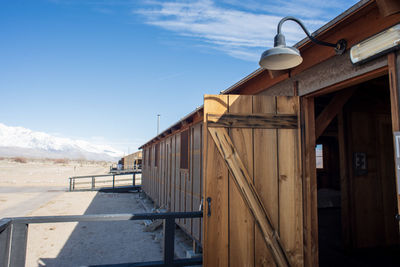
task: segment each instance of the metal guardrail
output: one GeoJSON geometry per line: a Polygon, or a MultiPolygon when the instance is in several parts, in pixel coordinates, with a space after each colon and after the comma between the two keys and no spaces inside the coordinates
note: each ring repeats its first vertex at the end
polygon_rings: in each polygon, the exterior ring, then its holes
{"type": "Polygon", "coordinates": [[[82,190],[97,190],[105,187],[98,187],[97,185],[100,183],[104,184],[108,183],[112,183],[113,184],[109,187],[113,189],[121,185],[116,185],[116,182],[126,182],[128,181],[132,183],[130,183],[122,185],[122,186],[131,186],[135,188],[139,186],[136,183],[136,176],[137,174],[141,174],[141,171],[132,171],[134,172],[120,173],[107,174],[99,175],[95,175],[79,176],[69,177],[69,191],[82,190]],[[116,176],[126,176],[128,175],[132,175],[132,179],[117,179],[116,181],[116,176]],[[97,178],[103,178],[106,177],[112,177],[112,179],[108,180],[96,181],[97,178]],[[78,185],[88,185],[88,187],[86,188],[79,188],[75,187],[78,185]],[[91,179],[87,181],[77,182],[77,180],[88,180],[86,179],[91,179]]]}
{"type": "Polygon", "coordinates": [[[91,265],[100,267],[111,266],[117,266],[121,267],[130,266],[189,266],[202,264],[202,257],[183,259],[174,259],[175,219],[180,218],[200,218],[204,216],[201,210],[194,212],[179,212],[157,213],[125,214],[104,214],[98,215],[54,216],[21,217],[11,218],[7,218],[0,220],[0,266],[11,267],[20,267],[25,266],[27,243],[27,239],[28,229],[30,224],[47,223],[72,222],[89,222],[112,221],[142,220],[163,219],[164,245],[163,261],[142,262],[136,263],[129,263],[101,265],[91,265]]]}

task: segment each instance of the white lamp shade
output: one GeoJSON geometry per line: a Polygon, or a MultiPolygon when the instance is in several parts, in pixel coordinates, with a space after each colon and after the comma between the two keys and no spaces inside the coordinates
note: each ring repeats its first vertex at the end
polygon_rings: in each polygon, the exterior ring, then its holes
{"type": "Polygon", "coordinates": [[[281,46],[279,47],[275,47],[271,49],[265,51],[262,55],[260,59],[259,64],[262,68],[272,70],[280,70],[289,69],[297,66],[302,63],[303,60],[298,49],[293,47],[281,46]]]}

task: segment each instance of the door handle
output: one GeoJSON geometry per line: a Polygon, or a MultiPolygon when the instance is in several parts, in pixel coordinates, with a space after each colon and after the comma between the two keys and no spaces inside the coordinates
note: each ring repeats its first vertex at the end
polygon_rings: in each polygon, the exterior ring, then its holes
{"type": "Polygon", "coordinates": [[[207,216],[210,217],[211,215],[211,197],[208,197],[207,200],[208,205],[208,209],[207,216]]]}

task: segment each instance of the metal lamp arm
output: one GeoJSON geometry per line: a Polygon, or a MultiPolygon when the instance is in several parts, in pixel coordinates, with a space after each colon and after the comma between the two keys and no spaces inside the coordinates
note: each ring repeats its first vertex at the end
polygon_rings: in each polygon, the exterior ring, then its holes
{"type": "Polygon", "coordinates": [[[284,22],[288,20],[291,20],[299,24],[303,30],[312,42],[313,42],[320,45],[327,46],[331,47],[338,48],[338,44],[340,41],[336,44],[331,43],[318,40],[310,34],[303,23],[299,20],[294,17],[290,16],[288,16],[281,19],[277,27],[277,33],[278,35],[281,34],[281,27],[284,22]]]}

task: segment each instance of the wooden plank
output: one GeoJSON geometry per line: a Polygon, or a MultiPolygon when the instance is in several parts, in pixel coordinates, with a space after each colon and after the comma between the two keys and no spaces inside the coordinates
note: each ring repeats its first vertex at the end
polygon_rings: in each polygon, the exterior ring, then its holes
{"type": "MultiPolygon", "coordinates": [[[[253,143],[254,151],[254,185],[266,210],[270,217],[272,226],[277,231],[279,231],[278,216],[279,212],[278,181],[277,150],[277,129],[254,129],[254,139],[253,143]]],[[[275,266],[274,260],[264,240],[262,233],[258,227],[255,227],[255,266],[275,266]]],[[[276,113],[276,98],[271,96],[253,96],[253,112],[271,114],[276,113]]]]}
{"type": "Polygon", "coordinates": [[[383,224],[383,211],[381,194],[382,192],[382,186],[379,180],[379,175],[377,175],[377,160],[378,160],[376,148],[376,131],[375,127],[376,119],[371,113],[352,109],[349,113],[349,123],[352,134],[348,136],[352,139],[350,150],[351,160],[356,152],[362,152],[367,154],[367,172],[364,174],[356,175],[355,170],[350,173],[350,178],[353,182],[353,186],[351,190],[351,195],[354,205],[350,213],[354,214],[354,224],[355,244],[357,248],[383,245],[383,238],[382,234],[383,224]]]}
{"type": "Polygon", "coordinates": [[[341,91],[336,94],[330,102],[319,115],[316,120],[315,127],[315,134],[317,140],[322,134],[331,122],[336,116],[343,108],[343,107],[354,93],[355,89],[356,88],[351,88],[353,89],[346,89],[341,91]]]}
{"type": "Polygon", "coordinates": [[[394,245],[399,244],[399,234],[398,223],[393,218],[395,214],[398,214],[397,209],[397,201],[392,197],[396,195],[396,182],[394,178],[395,176],[395,166],[394,159],[395,157],[393,149],[394,146],[392,128],[390,115],[386,114],[378,114],[377,117],[376,132],[377,130],[377,152],[379,160],[378,163],[381,183],[382,185],[382,198],[384,231],[383,235],[385,240],[384,245],[394,245]]]}
{"type": "Polygon", "coordinates": [[[170,195],[171,201],[171,211],[176,211],[175,206],[175,187],[176,173],[175,175],[176,169],[176,147],[175,140],[176,136],[175,135],[171,137],[171,197],[170,195]]]}
{"type": "MultiPolygon", "coordinates": [[[[203,196],[204,188],[204,181],[205,179],[204,174],[203,170],[204,172],[203,163],[204,165],[203,156],[205,155],[204,146],[204,137],[203,139],[204,134],[203,123],[200,123],[200,169],[200,196],[203,196]]],[[[200,239],[202,246],[204,243],[203,234],[204,230],[203,232],[204,221],[203,218],[200,218],[200,231],[199,236],[200,234],[200,239]]],[[[204,208],[204,203],[205,199],[201,198],[200,203],[203,201],[203,210],[204,208]]]]}
{"type": "MultiPolygon", "coordinates": [[[[179,132],[176,136],[175,145],[176,143],[176,152],[175,171],[175,211],[179,212],[180,210],[181,212],[180,201],[180,186],[181,182],[180,165],[180,135],[179,132]]],[[[179,219],[176,219],[176,222],[179,222],[179,219]]]]}
{"type": "Polygon", "coordinates": [[[249,113],[236,113],[231,114],[231,110],[229,114],[220,115],[216,114],[207,114],[207,119],[208,127],[225,127],[248,128],[271,129],[281,128],[288,129],[294,129],[298,128],[298,124],[297,116],[290,114],[283,114],[279,115],[275,114],[257,114],[249,112],[249,113]]]}
{"type": "Polygon", "coordinates": [[[342,238],[344,246],[348,249],[351,248],[352,241],[351,238],[351,232],[350,195],[349,177],[348,170],[346,146],[347,146],[346,133],[343,110],[338,115],[338,132],[339,154],[340,174],[341,196],[341,209],[342,231],[342,238]]]}
{"type": "MultiPolygon", "coordinates": [[[[193,146],[193,151],[192,149],[193,157],[192,165],[193,175],[193,210],[195,211],[199,210],[200,203],[201,199],[201,145],[201,124],[194,125],[193,146]]],[[[196,240],[201,240],[200,221],[200,219],[193,219],[193,235],[196,240]]]]}
{"type": "MultiPolygon", "coordinates": [[[[303,248],[303,224],[302,201],[302,191],[301,168],[300,164],[301,160],[300,153],[300,138],[298,129],[278,129],[278,155],[279,177],[279,233],[283,247],[284,247],[288,256],[291,266],[302,266],[304,261],[303,248]]],[[[277,99],[277,113],[290,114],[299,114],[299,97],[289,97],[279,96],[277,99]]]]}
{"type": "Polygon", "coordinates": [[[315,148],[316,144],[315,129],[314,97],[310,97],[308,98],[302,98],[302,105],[303,108],[302,113],[302,135],[303,169],[303,214],[304,259],[304,266],[318,266],[318,220],[317,197],[316,161],[315,148]]]}
{"type": "MultiPolygon", "coordinates": [[[[203,147],[204,177],[203,181],[204,197],[203,219],[204,227],[203,240],[204,244],[203,249],[203,254],[204,266],[229,266],[229,259],[228,255],[229,249],[228,212],[228,170],[211,136],[207,131],[207,123],[205,119],[203,127],[203,147]],[[208,197],[211,201],[211,210],[209,210],[207,201],[208,197]],[[208,212],[210,212],[211,216],[207,216],[208,212]]],[[[222,95],[217,96],[211,95],[205,95],[204,100],[204,113],[222,114],[227,112],[228,102],[228,95],[222,95]]]]}
{"type": "MultiPolygon", "coordinates": [[[[253,215],[257,224],[260,228],[267,246],[270,248],[275,261],[278,266],[288,266],[290,265],[285,251],[282,245],[278,234],[272,227],[271,221],[253,184],[250,176],[239,156],[227,132],[224,128],[214,128],[210,127],[208,130],[216,145],[220,153],[225,161],[234,180],[253,215]]],[[[289,251],[292,253],[295,251],[289,251]]]]}
{"type": "Polygon", "coordinates": [[[164,151],[165,146],[165,142],[164,140],[160,142],[159,146],[159,152],[160,154],[159,159],[160,177],[159,181],[160,185],[160,206],[161,208],[165,208],[165,166],[164,162],[165,158],[165,149],[164,151]]]}
{"type": "MultiPolygon", "coordinates": [[[[399,106],[400,98],[399,100],[400,94],[400,57],[394,53],[390,53],[388,56],[389,81],[390,85],[390,96],[391,106],[392,128],[393,131],[400,131],[400,104],[399,106]]],[[[398,214],[400,214],[400,192],[397,191],[398,214]]],[[[397,189],[400,185],[400,177],[397,177],[397,171],[396,175],[397,189]]],[[[400,223],[399,226],[400,228],[400,223]]]]}
{"type": "MultiPolygon", "coordinates": [[[[254,220],[234,181],[235,178],[229,175],[229,250],[230,266],[254,266],[254,220]]],[[[248,172],[250,177],[253,177],[253,129],[235,128],[229,130],[232,141],[238,153],[241,157],[242,163],[248,172]]],[[[252,114],[252,96],[228,95],[228,112],[233,114],[225,114],[220,118],[230,118],[239,124],[242,119],[242,126],[246,125],[245,120],[252,117],[247,115],[236,115],[237,113],[248,114],[252,114]]],[[[207,127],[211,126],[210,120],[207,127]]]]}

